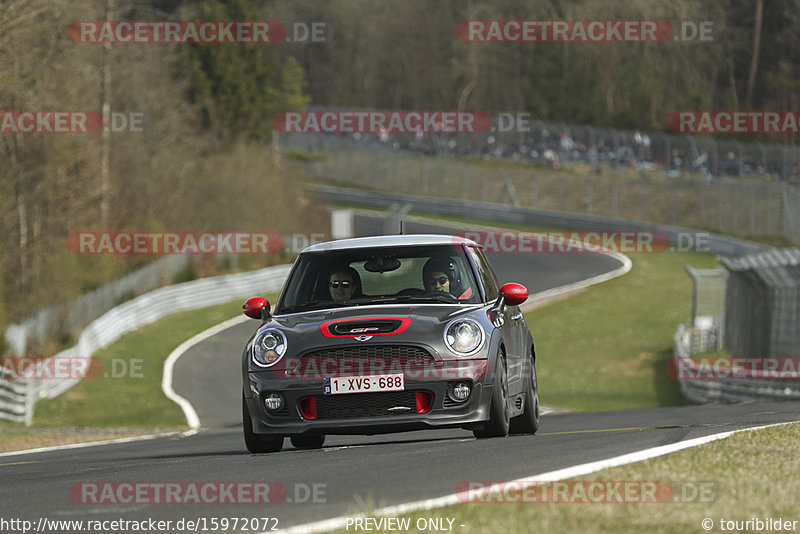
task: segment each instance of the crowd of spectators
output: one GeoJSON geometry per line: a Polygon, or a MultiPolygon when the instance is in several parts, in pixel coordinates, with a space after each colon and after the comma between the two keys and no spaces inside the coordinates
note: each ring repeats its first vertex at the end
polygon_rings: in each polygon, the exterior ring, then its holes
{"type": "Polygon", "coordinates": [[[779,150],[775,151],[771,160],[764,156],[761,147],[747,152],[719,149],[710,151],[707,140],[702,144],[681,136],[662,134],[651,135],[646,133],[576,127],[577,135],[570,127],[544,126],[524,135],[515,133],[453,134],[436,133],[394,134],[383,132],[376,134],[352,134],[351,139],[356,145],[377,148],[410,151],[427,155],[445,155],[451,157],[480,157],[484,159],[504,159],[529,163],[535,166],[558,169],[577,163],[587,164],[599,174],[609,169],[631,168],[644,172],[660,169],[675,178],[687,177],[709,181],[725,177],[758,177],[762,179],[783,179],[793,183],[800,183],[800,149],[796,149],[785,155],[779,150]]]}

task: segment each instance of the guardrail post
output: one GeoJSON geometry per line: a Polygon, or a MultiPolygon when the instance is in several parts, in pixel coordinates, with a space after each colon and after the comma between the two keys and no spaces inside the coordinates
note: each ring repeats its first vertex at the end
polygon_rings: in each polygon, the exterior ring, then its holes
{"type": "Polygon", "coordinates": [[[27,427],[32,426],[37,391],[39,390],[35,380],[28,380],[26,385],[25,400],[25,407],[24,422],[27,427]]]}

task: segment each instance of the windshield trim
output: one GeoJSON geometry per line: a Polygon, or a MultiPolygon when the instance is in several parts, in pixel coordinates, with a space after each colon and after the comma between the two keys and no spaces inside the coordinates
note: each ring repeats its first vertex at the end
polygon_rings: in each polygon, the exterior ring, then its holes
{"type": "MultiPolygon", "coordinates": [[[[325,257],[333,251],[321,250],[305,251],[298,255],[276,303],[273,313],[275,315],[289,315],[299,313],[311,313],[328,309],[357,308],[374,305],[400,305],[405,306],[425,304],[439,305],[446,304],[452,304],[472,306],[481,305],[486,302],[483,284],[476,272],[474,261],[465,243],[449,243],[448,246],[453,254],[463,257],[462,273],[470,278],[470,283],[474,284],[475,295],[470,298],[470,302],[422,302],[423,299],[401,299],[397,302],[377,302],[373,304],[367,302],[356,304],[344,303],[344,307],[332,304],[321,308],[306,308],[302,305],[286,306],[286,299],[295,300],[295,297],[290,297],[288,290],[293,287],[296,277],[305,277],[304,269],[301,267],[304,261],[310,261],[314,257],[325,257]]],[[[406,243],[395,246],[384,246],[353,249],[353,253],[360,253],[371,248],[377,252],[394,255],[402,254],[404,249],[436,248],[444,245],[406,243]]],[[[375,295],[376,299],[387,298],[393,295],[375,295]]],[[[346,252],[351,249],[343,248],[335,252],[346,252]]]]}
{"type": "Polygon", "coordinates": [[[295,311],[288,313],[276,313],[271,316],[274,317],[283,318],[298,315],[334,312],[345,310],[367,310],[375,308],[398,307],[410,308],[413,307],[433,307],[442,308],[448,306],[454,306],[464,310],[471,308],[477,309],[487,306],[489,303],[461,303],[457,302],[451,303],[422,302],[404,303],[383,303],[345,306],[315,309],[300,311],[295,311]]]}

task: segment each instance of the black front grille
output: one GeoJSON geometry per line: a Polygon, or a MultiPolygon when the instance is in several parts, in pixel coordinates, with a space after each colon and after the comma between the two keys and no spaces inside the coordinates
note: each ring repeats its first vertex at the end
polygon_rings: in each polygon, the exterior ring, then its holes
{"type": "Polygon", "coordinates": [[[428,351],[420,347],[404,345],[365,345],[361,346],[350,346],[317,350],[301,356],[286,366],[292,370],[286,374],[290,376],[301,376],[305,378],[316,378],[326,376],[355,376],[365,374],[400,373],[407,372],[421,374],[435,367],[435,359],[428,351]]]}
{"type": "Polygon", "coordinates": [[[459,406],[463,406],[465,403],[465,401],[456,401],[452,400],[449,396],[445,395],[443,401],[443,407],[445,408],[449,408],[459,406]]]}
{"type": "Polygon", "coordinates": [[[365,393],[334,395],[322,395],[316,397],[317,420],[334,419],[346,419],[403,415],[416,413],[416,400],[414,391],[393,391],[391,392],[365,393]],[[408,408],[404,410],[389,411],[391,408],[408,408]]]}
{"type": "Polygon", "coordinates": [[[327,357],[340,358],[345,357],[368,358],[401,358],[399,359],[419,358],[429,360],[433,362],[432,356],[424,349],[420,347],[407,345],[383,345],[373,344],[350,346],[317,350],[304,355],[303,358],[316,357],[327,357]]]}

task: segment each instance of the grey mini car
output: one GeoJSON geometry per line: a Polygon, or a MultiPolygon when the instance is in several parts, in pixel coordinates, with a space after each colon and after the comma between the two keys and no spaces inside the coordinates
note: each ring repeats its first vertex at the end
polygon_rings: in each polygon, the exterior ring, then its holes
{"type": "Polygon", "coordinates": [[[394,235],[341,240],[309,246],[298,257],[273,311],[265,298],[250,297],[242,307],[246,316],[263,321],[245,347],[242,358],[244,439],[249,452],[279,452],[287,436],[296,448],[322,448],[326,434],[367,434],[454,427],[469,429],[479,438],[505,436],[511,433],[536,433],[540,421],[533,337],[518,306],[529,297],[526,287],[512,282],[501,286],[480,245],[461,237],[437,235],[394,235]]]}

